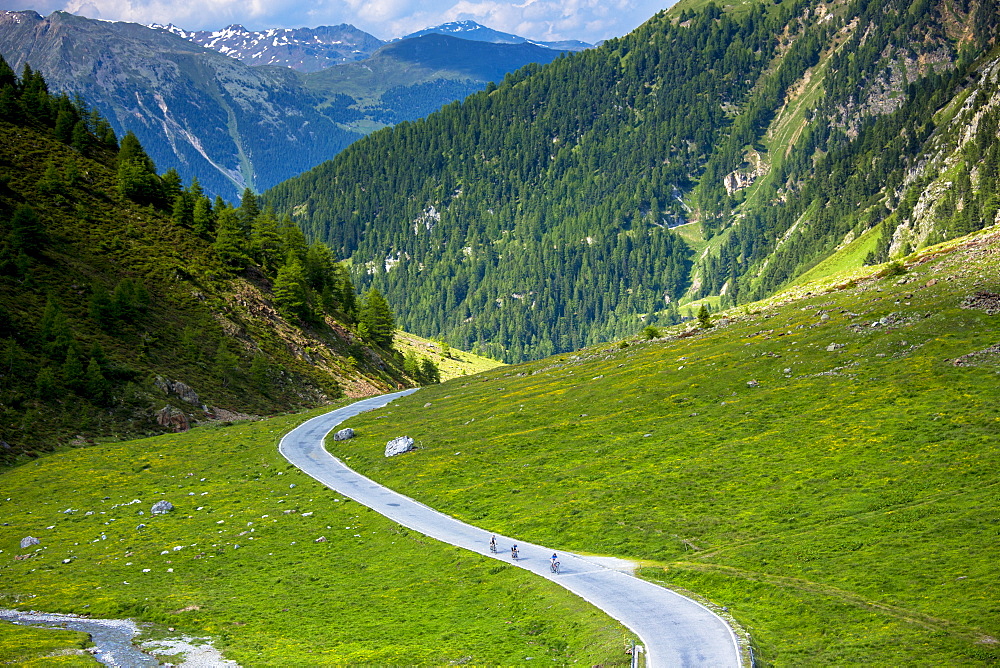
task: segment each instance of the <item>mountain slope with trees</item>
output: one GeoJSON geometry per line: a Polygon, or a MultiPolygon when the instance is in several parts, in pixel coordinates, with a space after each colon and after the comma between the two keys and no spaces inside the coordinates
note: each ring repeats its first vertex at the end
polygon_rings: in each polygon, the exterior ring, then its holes
{"type": "Polygon", "coordinates": [[[632,34],[542,67],[529,66],[484,91],[427,118],[372,135],[329,162],[266,193],[266,201],[297,219],[306,232],[353,260],[356,281],[387,293],[405,328],[510,361],[569,350],[686,316],[682,305],[701,298],[725,306],[768,295],[856,241],[853,262],[876,261],[992,222],[995,167],[976,169],[977,160],[995,165],[996,134],[990,132],[998,103],[991,61],[999,14],[996,1],[786,0],[778,4],[745,2],[723,11],[715,4],[684,3],[651,19],[632,34]],[[964,189],[934,222],[926,222],[946,181],[964,189]]]}
{"type": "MultiPolygon", "coordinates": [[[[187,180],[198,178],[206,192],[235,201],[246,187],[257,193],[329,159],[365,133],[404,120],[413,120],[476,91],[527,62],[549,62],[562,52],[529,44],[491,44],[436,35],[397,42],[358,70],[353,62],[309,74],[278,65],[262,65],[239,45],[255,49],[263,35],[232,30],[218,37],[129,23],[100,21],[58,11],[45,18],[32,11],[0,11],[0,51],[18,73],[26,64],[43,74],[53,90],[80,97],[106,117],[118,135],[133,131],[160,169],[174,168],[187,180]],[[229,36],[232,46],[220,44],[229,36]],[[438,42],[451,39],[446,48],[438,42]]],[[[326,49],[314,54],[302,44],[305,37],[330,41],[341,35],[367,54],[376,50],[380,41],[348,26],[291,34],[276,32],[267,44],[289,40],[265,56],[282,62],[336,57],[326,49]]]]}
{"type": "Polygon", "coordinates": [[[238,208],[206,197],[196,181],[185,187],[175,170],[160,173],[134,134],[126,134],[119,143],[107,120],[75,100],[50,94],[42,76],[28,68],[20,77],[0,58],[0,404],[0,463],[69,443],[84,444],[94,437],[139,435],[186,428],[194,421],[234,419],[242,414],[263,414],[316,404],[343,395],[364,396],[411,384],[402,355],[393,353],[383,331],[395,323],[384,299],[374,291],[357,300],[349,274],[323,244],[308,244],[298,227],[259,208],[249,191],[238,208]]]}

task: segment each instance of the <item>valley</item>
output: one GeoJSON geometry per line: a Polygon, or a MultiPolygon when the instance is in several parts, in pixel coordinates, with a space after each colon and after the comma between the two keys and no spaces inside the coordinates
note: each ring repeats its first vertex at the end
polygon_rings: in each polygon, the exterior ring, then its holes
{"type": "MultiPolygon", "coordinates": [[[[529,40],[461,19],[384,43],[348,24],[311,29],[192,31],[29,11],[0,11],[0,608],[133,621],[139,646],[173,665],[198,638],[238,665],[631,665],[633,644],[647,644],[644,665],[991,665],[1000,661],[998,608],[1000,301],[1000,0],[905,0],[683,0],[625,35],[591,46],[569,39],[529,40]],[[696,617],[629,602],[652,591],[696,617]],[[322,438],[334,419],[348,418],[352,439],[322,438]],[[416,447],[394,455],[387,444],[403,435],[416,447]],[[549,553],[561,555],[564,572],[549,571],[549,553]],[[698,639],[712,627],[726,648],[698,639]],[[486,550],[494,532],[504,553],[486,550]],[[525,559],[510,563],[515,540],[525,559]]],[[[93,665],[86,635],[2,623],[0,663],[93,665]]]]}

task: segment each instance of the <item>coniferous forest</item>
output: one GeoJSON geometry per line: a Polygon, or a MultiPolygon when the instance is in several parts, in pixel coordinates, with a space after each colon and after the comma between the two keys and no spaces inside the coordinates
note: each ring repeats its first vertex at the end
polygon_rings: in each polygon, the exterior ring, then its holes
{"type": "Polygon", "coordinates": [[[954,3],[925,0],[858,0],[835,7],[811,0],[769,4],[747,3],[725,13],[717,5],[663,12],[629,35],[543,67],[527,66],[499,84],[424,119],[375,133],[326,163],[265,193],[264,200],[300,223],[308,236],[328,242],[339,256],[352,258],[355,282],[380,287],[397,311],[402,327],[510,361],[537,357],[631,334],[649,324],[676,322],[687,314],[677,305],[711,295],[725,306],[762,298],[801,275],[841,245],[862,235],[882,239],[869,250],[869,263],[981,227],[996,216],[997,110],[982,68],[995,45],[999,10],[995,0],[954,3]],[[949,139],[939,125],[941,109],[975,86],[970,102],[982,116],[976,141],[961,143],[961,166],[931,228],[910,216],[923,189],[941,174],[924,171],[930,151],[949,139]]]}
{"type": "Polygon", "coordinates": [[[393,351],[394,314],[376,289],[359,298],[348,272],[323,243],[309,242],[288,216],[280,220],[247,189],[239,206],[205,196],[196,178],[186,186],[173,168],[161,174],[133,133],[118,140],[106,119],[80,100],[51,93],[42,75],[27,66],[19,77],[0,56],[0,448],[0,463],[99,436],[152,434],[227,415],[272,413],[348,394],[367,394],[416,382],[436,382],[437,367],[427,358],[423,367],[406,368],[404,354],[393,351]]]}

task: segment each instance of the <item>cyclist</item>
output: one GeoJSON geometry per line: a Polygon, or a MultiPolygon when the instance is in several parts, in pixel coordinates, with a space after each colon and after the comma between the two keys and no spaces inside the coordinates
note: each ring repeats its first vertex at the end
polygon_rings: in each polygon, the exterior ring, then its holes
{"type": "Polygon", "coordinates": [[[511,548],[511,557],[514,561],[518,559],[518,550],[517,545],[513,545],[511,548]]]}
{"type": "Polygon", "coordinates": [[[491,535],[490,546],[490,550],[493,554],[497,552],[496,544],[495,535],[491,535]]]}
{"type": "Polygon", "coordinates": [[[557,560],[557,554],[554,552],[550,558],[550,570],[553,572],[558,572],[559,564],[557,560]]]}
{"type": "Polygon", "coordinates": [[[553,567],[556,564],[557,560],[557,554],[555,553],[554,552],[550,558],[550,562],[553,567]]]}

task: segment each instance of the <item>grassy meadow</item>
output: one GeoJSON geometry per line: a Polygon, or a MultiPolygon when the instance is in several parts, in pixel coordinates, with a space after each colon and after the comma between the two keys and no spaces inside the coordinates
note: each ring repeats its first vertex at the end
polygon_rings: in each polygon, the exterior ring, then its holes
{"type": "MultiPolygon", "coordinates": [[[[278,437],[301,421],[327,408],[306,414],[282,416],[265,421],[199,428],[187,433],[88,447],[52,455],[0,473],[0,607],[86,614],[101,618],[133,617],[157,637],[178,633],[213,637],[215,646],[242,665],[449,664],[624,664],[622,626],[559,587],[520,570],[416,535],[323,487],[289,465],[277,452],[278,437]],[[171,514],[150,516],[151,505],[162,498],[176,506],[171,514]],[[18,542],[28,534],[41,539],[40,545],[21,550],[18,542]]],[[[19,649],[29,635],[55,646],[39,650],[44,657],[56,647],[79,648],[80,636],[28,630],[0,623],[0,659],[33,665],[19,649]]],[[[43,660],[82,663],[86,656],[43,660]]]]}
{"type": "Polygon", "coordinates": [[[462,520],[562,549],[634,558],[642,562],[641,576],[700,594],[728,610],[753,638],[757,658],[767,665],[946,665],[995,663],[1000,658],[997,547],[1000,530],[1000,393],[1000,298],[975,294],[1000,292],[1000,235],[993,231],[974,241],[929,249],[903,267],[870,268],[870,277],[813,284],[757,305],[735,310],[710,330],[689,336],[609,344],[434,386],[351,422],[360,437],[327,446],[361,472],[462,520]],[[405,433],[417,440],[417,452],[388,460],[381,455],[386,439],[405,433]]]}

